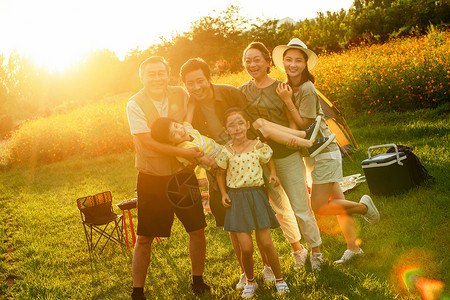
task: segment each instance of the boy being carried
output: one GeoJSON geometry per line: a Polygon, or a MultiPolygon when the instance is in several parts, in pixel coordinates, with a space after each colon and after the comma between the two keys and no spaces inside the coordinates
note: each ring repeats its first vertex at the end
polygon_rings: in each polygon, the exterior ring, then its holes
{"type": "MultiPolygon", "coordinates": [[[[216,155],[220,152],[222,146],[212,139],[202,135],[187,122],[180,123],[170,118],[162,117],[154,121],[151,130],[152,138],[161,143],[169,144],[188,149],[197,147],[203,151],[204,155],[196,159],[199,165],[205,169],[216,168],[217,166],[215,159],[216,155]]],[[[183,157],[176,157],[180,162],[187,166],[193,163],[183,157]]]]}

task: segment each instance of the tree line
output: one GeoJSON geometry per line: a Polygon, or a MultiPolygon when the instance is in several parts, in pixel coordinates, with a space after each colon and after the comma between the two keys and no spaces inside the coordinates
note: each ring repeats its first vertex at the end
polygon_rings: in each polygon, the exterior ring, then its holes
{"type": "Polygon", "coordinates": [[[314,19],[297,20],[259,19],[252,21],[241,16],[239,7],[231,6],[225,10],[203,17],[192,23],[189,31],[167,38],[161,38],[160,42],[143,50],[131,49],[122,62],[113,51],[105,49],[92,52],[85,60],[61,73],[52,73],[28,60],[17,52],[12,52],[8,59],[0,55],[0,135],[5,132],[4,128],[13,125],[17,120],[48,115],[63,110],[101,99],[107,95],[113,95],[138,90],[140,86],[137,69],[140,63],[149,55],[163,55],[171,64],[173,85],[179,83],[177,75],[182,64],[191,57],[201,57],[209,63],[215,74],[242,71],[241,54],[250,41],[263,41],[270,49],[278,45],[287,43],[292,37],[298,37],[317,53],[342,51],[355,45],[364,44],[383,43],[389,39],[409,35],[420,35],[425,33],[428,26],[433,25],[447,29],[450,19],[450,0],[355,0],[351,8],[335,12],[318,13],[314,19]]]}

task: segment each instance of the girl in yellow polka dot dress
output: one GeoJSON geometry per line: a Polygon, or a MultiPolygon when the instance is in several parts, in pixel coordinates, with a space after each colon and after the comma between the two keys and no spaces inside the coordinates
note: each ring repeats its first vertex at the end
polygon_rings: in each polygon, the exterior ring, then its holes
{"type": "Polygon", "coordinates": [[[258,286],[254,277],[253,244],[251,233],[253,229],[260,242],[260,248],[265,254],[276,278],[276,286],[278,293],[288,293],[289,289],[282,276],[278,255],[272,241],[270,229],[279,227],[279,224],[271,208],[266,194],[262,187],[264,185],[262,164],[267,164],[270,171],[269,183],[273,181],[275,185],[279,184],[273,161],[271,160],[272,152],[271,148],[258,140],[251,140],[247,138],[247,131],[250,127],[250,123],[245,118],[245,114],[239,110],[229,110],[225,116],[225,131],[231,138],[231,143],[225,146],[215,159],[219,168],[217,179],[222,196],[222,203],[227,208],[224,227],[225,231],[236,232],[241,252],[247,283],[242,294],[242,298],[249,298],[253,296],[258,286]]]}

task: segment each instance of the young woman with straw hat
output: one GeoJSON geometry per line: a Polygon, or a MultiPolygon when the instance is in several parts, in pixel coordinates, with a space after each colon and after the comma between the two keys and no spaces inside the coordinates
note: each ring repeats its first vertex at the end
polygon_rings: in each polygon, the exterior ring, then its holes
{"type": "MultiPolygon", "coordinates": [[[[361,214],[365,220],[373,224],[378,223],[379,219],[379,213],[372,200],[368,195],[364,195],[358,203],[346,200],[338,182],[342,180],[342,163],[340,151],[335,141],[329,145],[319,154],[313,158],[305,157],[306,168],[311,172],[312,181],[311,198],[311,205],[314,211],[320,215],[336,215],[347,244],[347,249],[339,260],[334,262],[338,264],[345,263],[355,257],[364,253],[358,244],[353,214],[361,214]]],[[[323,116],[318,96],[314,87],[315,77],[309,72],[317,66],[318,56],[312,51],[298,38],[294,38],[288,44],[275,47],[273,51],[273,59],[275,66],[286,73],[287,79],[287,85],[281,86],[277,89],[277,93],[284,102],[292,118],[300,129],[305,128],[319,116],[323,116]]],[[[319,128],[318,136],[327,136],[331,134],[326,123],[322,121],[319,128]]]]}

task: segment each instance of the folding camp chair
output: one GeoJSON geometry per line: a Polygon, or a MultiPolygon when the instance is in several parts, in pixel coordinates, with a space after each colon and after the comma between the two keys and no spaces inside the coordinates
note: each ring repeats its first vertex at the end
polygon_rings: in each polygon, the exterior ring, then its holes
{"type": "Polygon", "coordinates": [[[105,241],[100,251],[101,253],[108,242],[112,241],[118,244],[125,246],[125,240],[123,235],[122,216],[114,213],[112,207],[112,196],[110,191],[106,191],[98,194],[77,199],[77,204],[80,211],[83,226],[90,254],[95,250],[100,241],[105,241]]]}

